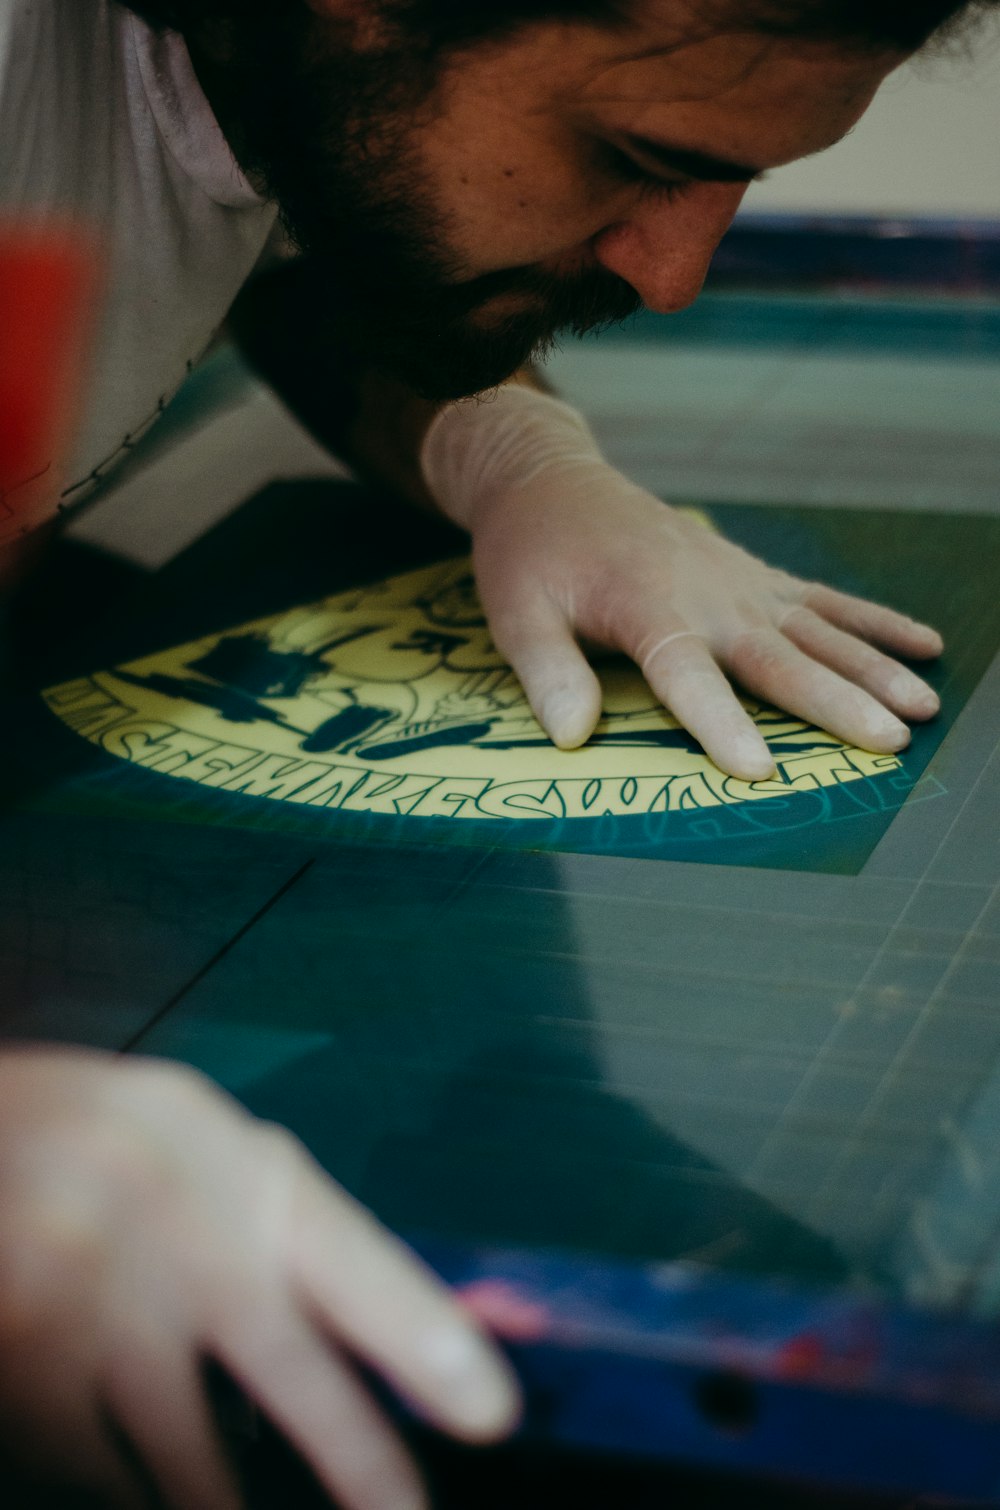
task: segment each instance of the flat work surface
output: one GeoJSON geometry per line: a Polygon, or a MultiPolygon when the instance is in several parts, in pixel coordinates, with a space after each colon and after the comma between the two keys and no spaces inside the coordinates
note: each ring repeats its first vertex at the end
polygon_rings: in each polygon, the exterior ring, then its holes
{"type": "Polygon", "coordinates": [[[1000,306],[914,295],[866,299],[780,295],[764,298],[729,292],[707,295],[678,316],[641,316],[628,338],[613,334],[601,339],[595,361],[587,348],[568,347],[551,364],[552,379],[588,414],[610,459],[664,497],[815,505],[995,512],[1000,464],[1000,306]]]}
{"type": "MultiPolygon", "coordinates": [[[[554,758],[555,786],[600,789],[567,820],[549,812],[550,777],[499,781],[536,807],[480,798],[468,820],[454,797],[487,788],[508,718],[446,726],[450,742],[409,755],[419,792],[447,756],[468,772],[427,815],[392,760],[364,762],[364,742],[303,756],[302,703],[338,710],[339,693],[268,696],[272,641],[202,632],[241,623],[217,568],[275,509],[296,528],[236,596],[257,596],[257,620],[302,623],[302,598],[287,604],[299,533],[377,546],[369,500],[348,485],[325,484],[260,499],[174,567],[113,630],[138,670],[64,679],[17,718],[23,773],[39,790],[4,821],[9,936],[29,941],[18,1030],[64,1032],[195,1061],[258,1110],[293,1125],[333,1171],[395,1226],[491,1242],[565,1247],[642,1258],[686,1257],[800,1277],[863,1275],[900,1297],[987,1305],[993,1284],[992,1241],[1000,1211],[986,1196],[999,1171],[989,1131],[1000,1030],[992,996],[1000,950],[995,830],[998,768],[990,713],[1000,618],[991,586],[1000,528],[992,519],[817,515],[822,532],[802,535],[809,515],[748,509],[733,520],[749,543],[780,551],[852,540],[857,571],[913,578],[914,608],[940,598],[942,623],[957,647],[938,673],[946,710],[903,757],[861,768],[841,746],[775,735],[782,782],[715,793],[692,776],[644,778],[638,793],[681,789],[637,816],[621,794],[636,777],[594,775],[608,752],[554,758]],[[275,761],[263,753],[269,716],[295,726],[275,761]],[[190,647],[161,673],[149,645],[190,647]],[[237,644],[251,657],[225,672],[218,644],[237,644]]],[[[627,748],[627,757],[669,770],[678,750],[671,744],[627,748]]],[[[330,626],[309,608],[310,644],[330,626]]]]}
{"type": "MultiPolygon", "coordinates": [[[[231,743],[248,745],[249,729],[274,729],[275,697],[256,673],[190,669],[224,639],[353,587],[452,558],[462,542],[334,483],[300,484],[254,501],[123,602],[106,624],[50,650],[37,682],[62,694],[25,693],[11,708],[6,812],[0,821],[3,962],[16,1034],[57,1036],[179,1057],[201,1066],[258,1112],[289,1124],[345,1184],[396,1227],[432,1238],[640,1260],[690,1259],[714,1269],[993,1319],[1000,1299],[1000,1021],[995,1010],[1000,946],[997,557],[999,524],[987,514],[809,512],[768,506],[707,511],[720,525],[766,554],[937,619],[952,643],[939,674],[946,712],[901,761],[850,780],[790,786],[786,794],[677,810],[680,830],[662,823],[649,844],[628,833],[629,812],[577,817],[591,832],[542,832],[549,817],[449,819],[255,795],[136,757],[171,729],[212,741],[194,714],[228,722],[231,743]],[[133,741],[99,743],[67,690],[97,674],[97,691],[155,696],[133,741]],[[214,696],[186,702],[177,679],[199,675],[214,696]],[[196,647],[165,669],[156,657],[179,646],[196,647]],[[256,706],[218,703],[234,687],[256,706]]],[[[448,747],[478,761],[490,732],[448,747]]]]}

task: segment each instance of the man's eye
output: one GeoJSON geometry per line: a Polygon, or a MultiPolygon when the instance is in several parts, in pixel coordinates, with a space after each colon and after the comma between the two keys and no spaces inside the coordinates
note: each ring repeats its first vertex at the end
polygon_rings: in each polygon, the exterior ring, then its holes
{"type": "Polygon", "coordinates": [[[606,144],[606,168],[620,182],[639,186],[644,192],[665,194],[669,199],[681,193],[688,187],[689,181],[680,179],[676,180],[666,179],[644,166],[627,153],[610,144],[606,144]]]}

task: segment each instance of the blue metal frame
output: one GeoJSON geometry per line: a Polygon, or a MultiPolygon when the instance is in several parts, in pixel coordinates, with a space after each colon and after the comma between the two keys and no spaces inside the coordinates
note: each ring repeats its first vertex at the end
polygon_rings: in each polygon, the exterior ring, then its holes
{"type": "Polygon", "coordinates": [[[522,1434],[527,1440],[794,1479],[846,1490],[946,1496],[1000,1503],[1000,1328],[955,1315],[907,1311],[862,1294],[817,1292],[735,1277],[680,1263],[644,1267],[535,1252],[463,1248],[434,1241],[416,1243],[429,1261],[503,1333],[505,1307],[510,1313],[508,1344],[529,1400],[522,1434]]]}

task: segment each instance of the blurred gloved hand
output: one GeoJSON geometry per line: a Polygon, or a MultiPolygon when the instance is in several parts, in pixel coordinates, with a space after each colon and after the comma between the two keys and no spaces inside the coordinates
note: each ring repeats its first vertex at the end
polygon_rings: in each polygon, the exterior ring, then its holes
{"type": "Polygon", "coordinates": [[[749,781],[774,775],[773,756],[727,680],[854,745],[877,752],[899,751],[910,740],[905,720],[926,719],[939,709],[935,692],[892,657],[933,658],[943,648],[938,633],[898,613],[773,568],[632,484],[604,461],[584,420],[564,403],[514,383],[495,396],[446,408],[434,421],[423,444],[422,468],[431,493],[448,516],[471,532],[478,588],[495,643],[517,673],[539,722],[557,745],[569,749],[585,743],[600,716],[602,691],[578,641],[625,652],[639,665],[655,694],[723,770],[749,781]]]}
{"type": "Polygon", "coordinates": [[[350,1365],[353,1356],[385,1376],[427,1418],[464,1439],[489,1439],[507,1432],[517,1412],[516,1390],[506,1365],[437,1279],[317,1167],[290,1134],[256,1121],[198,1075],[160,1061],[121,1061],[77,1051],[30,1049],[0,1055],[0,1444],[44,1468],[46,1478],[91,1486],[109,1506],[147,1504],[127,1459],[136,1456],[168,1510],[232,1510],[240,1501],[202,1395],[201,1364],[207,1357],[221,1363],[310,1463],[321,1482],[350,1510],[415,1510],[426,1503],[413,1464],[350,1365]]]}

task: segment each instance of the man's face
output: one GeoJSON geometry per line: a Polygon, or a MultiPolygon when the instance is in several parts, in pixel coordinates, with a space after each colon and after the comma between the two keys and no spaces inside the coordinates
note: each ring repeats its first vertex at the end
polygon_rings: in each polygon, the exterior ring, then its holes
{"type": "Polygon", "coordinates": [[[345,28],[337,0],[313,0],[313,10],[278,62],[270,51],[248,70],[244,110],[250,163],[281,204],[297,240],[316,260],[323,292],[316,319],[383,368],[434,398],[456,397],[494,386],[566,328],[579,331],[626,317],[643,305],[665,313],[685,307],[700,290],[711,256],[755,175],[831,145],[853,126],[900,55],[863,53],[839,46],[697,27],[698,0],[650,0],[627,27],[545,23],[445,58],[427,58],[415,37],[345,28]]]}

